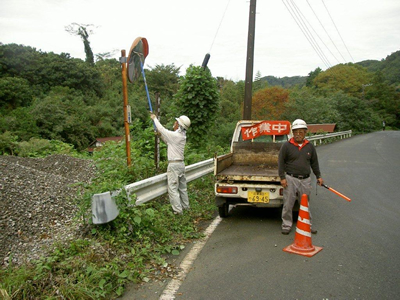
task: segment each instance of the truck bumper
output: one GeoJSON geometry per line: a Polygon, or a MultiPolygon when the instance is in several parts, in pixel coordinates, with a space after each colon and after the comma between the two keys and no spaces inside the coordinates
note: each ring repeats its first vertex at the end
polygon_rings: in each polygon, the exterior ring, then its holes
{"type": "Polygon", "coordinates": [[[220,207],[226,203],[232,205],[247,205],[259,207],[278,207],[282,206],[283,202],[283,189],[281,185],[269,184],[250,184],[246,185],[221,183],[215,183],[216,206],[220,207]],[[260,192],[267,193],[269,199],[268,203],[252,202],[248,202],[249,192],[256,192],[256,191],[260,192]],[[221,190],[225,190],[230,191],[236,186],[236,193],[223,193],[217,191],[221,190]]]}

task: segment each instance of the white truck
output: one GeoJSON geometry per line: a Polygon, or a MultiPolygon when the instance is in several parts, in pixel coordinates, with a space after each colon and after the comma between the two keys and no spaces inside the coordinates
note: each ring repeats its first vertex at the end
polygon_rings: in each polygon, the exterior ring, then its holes
{"type": "Polygon", "coordinates": [[[280,183],[280,178],[278,174],[278,155],[282,144],[290,139],[290,122],[286,121],[266,121],[242,120],[237,123],[232,139],[230,153],[215,157],[214,162],[215,190],[215,198],[220,217],[228,217],[229,205],[249,205],[259,207],[280,207],[283,203],[283,188],[280,183]]]}

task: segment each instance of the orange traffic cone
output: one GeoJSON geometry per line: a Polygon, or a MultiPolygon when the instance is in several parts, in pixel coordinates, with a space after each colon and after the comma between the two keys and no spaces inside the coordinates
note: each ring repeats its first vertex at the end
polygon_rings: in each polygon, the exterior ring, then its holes
{"type": "Polygon", "coordinates": [[[283,251],[301,255],[311,257],[323,249],[322,247],[317,247],[312,245],[311,234],[311,226],[308,207],[308,198],[306,194],[302,194],[300,209],[297,224],[294,243],[284,248],[283,251]]]}

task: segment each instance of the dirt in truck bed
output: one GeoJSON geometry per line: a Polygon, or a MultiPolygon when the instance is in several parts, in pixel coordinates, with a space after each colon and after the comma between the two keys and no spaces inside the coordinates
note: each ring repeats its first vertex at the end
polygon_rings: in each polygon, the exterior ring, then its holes
{"type": "Polygon", "coordinates": [[[276,166],[262,164],[258,165],[232,165],[216,175],[221,176],[233,176],[237,175],[250,176],[265,176],[267,177],[278,176],[278,170],[276,166]]]}

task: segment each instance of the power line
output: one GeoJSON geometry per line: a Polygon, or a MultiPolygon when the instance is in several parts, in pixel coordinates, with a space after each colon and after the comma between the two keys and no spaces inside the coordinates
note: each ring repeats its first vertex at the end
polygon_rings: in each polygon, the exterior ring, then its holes
{"type": "MultiPolygon", "coordinates": [[[[316,40],[315,39],[313,35],[308,28],[306,24],[303,25],[306,27],[309,34],[314,42],[316,46],[319,50],[321,54],[325,59],[328,63],[329,67],[331,67],[332,66],[329,60],[326,56],[316,40]]],[[[295,7],[299,14],[301,14],[302,18],[303,19],[304,19],[312,30],[313,30],[315,34],[316,32],[313,27],[307,19],[294,2],[295,1],[291,0],[293,6],[295,7]]],[[[317,36],[319,35],[317,34],[316,34],[317,36]]],[[[304,23],[304,21],[302,22],[304,23]]]]}
{"type": "Polygon", "coordinates": [[[304,28],[304,25],[301,25],[299,19],[301,19],[297,16],[296,15],[294,10],[290,5],[289,0],[288,0],[287,5],[284,0],[282,0],[283,3],[288,11],[291,15],[294,20],[312,47],[316,53],[320,58],[327,68],[331,67],[330,66],[330,64],[320,52],[319,50],[318,52],[317,46],[314,44],[309,35],[306,31],[306,28],[304,28]]]}
{"type": "MultiPolygon", "coordinates": [[[[339,53],[342,57],[344,61],[346,61],[336,46],[334,42],[327,31],[326,30],[324,26],[313,9],[308,1],[309,0],[306,0],[308,4],[314,15],[325,32],[339,53]]],[[[323,43],[330,53],[335,59],[339,64],[340,62],[332,52],[330,49],[323,41],[319,36],[317,33],[316,33],[319,38],[321,41],[323,43]]]]}
{"type": "Polygon", "coordinates": [[[230,0],[228,0],[228,2],[226,6],[222,17],[218,27],[215,35],[211,45],[210,48],[209,52],[207,53],[210,53],[216,38],[220,28],[223,20],[225,16],[227,10],[230,3],[230,0]]]}
{"type": "Polygon", "coordinates": [[[337,27],[329,11],[324,2],[324,0],[322,0],[322,2],[330,18],[336,29],[336,30],[338,33],[345,47],[353,62],[354,64],[354,60],[347,47],[337,27]]]}

